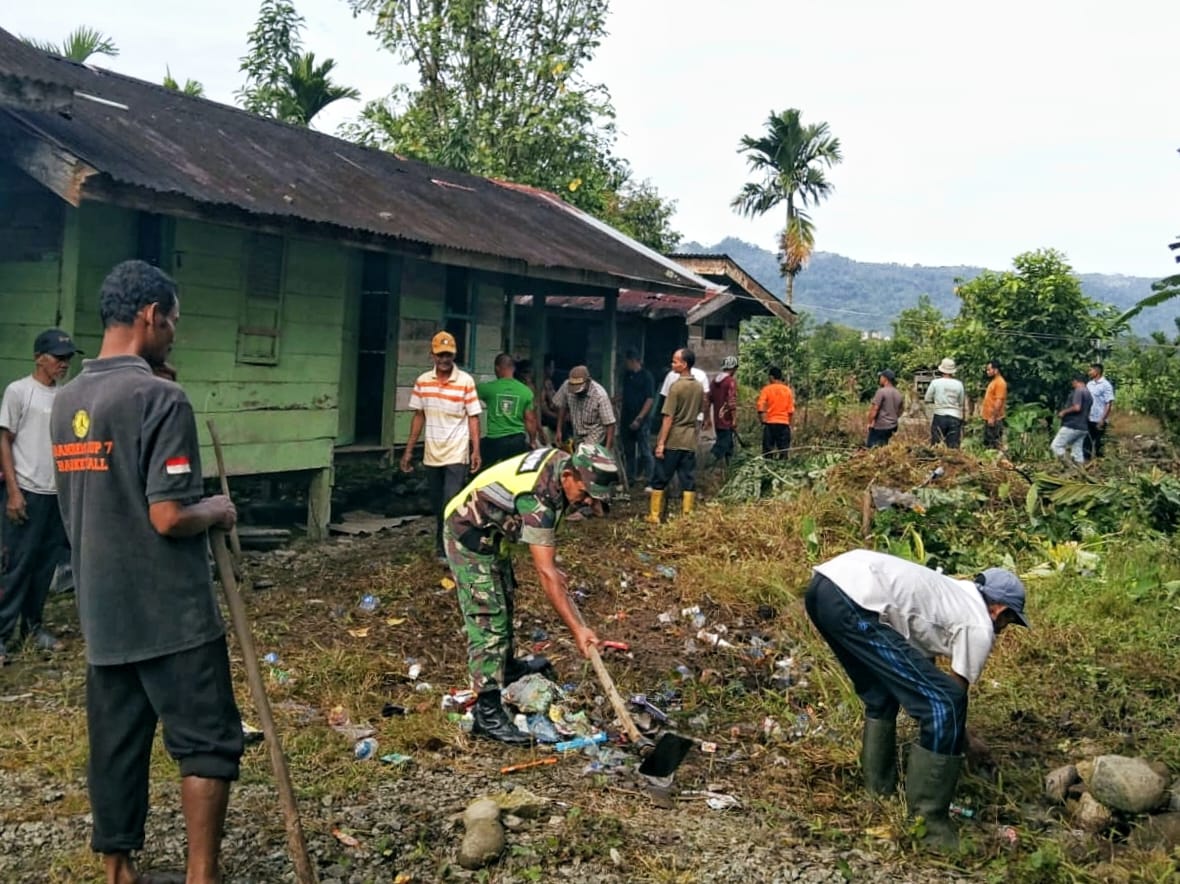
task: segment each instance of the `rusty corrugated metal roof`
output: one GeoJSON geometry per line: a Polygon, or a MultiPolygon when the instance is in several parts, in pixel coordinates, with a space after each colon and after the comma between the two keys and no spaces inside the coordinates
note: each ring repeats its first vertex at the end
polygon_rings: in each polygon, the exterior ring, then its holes
{"type": "Polygon", "coordinates": [[[604,276],[625,286],[702,294],[706,281],[612,230],[548,193],[430,166],[303,128],[281,123],[112,72],[70,62],[32,50],[37,60],[28,58],[28,48],[0,29],[0,55],[11,75],[20,75],[26,64],[39,80],[47,78],[74,91],[75,100],[69,114],[5,108],[9,118],[26,135],[58,147],[98,172],[80,185],[81,200],[107,194],[106,182],[182,197],[211,206],[228,206],[262,216],[296,219],[522,263],[510,272],[544,277],[546,269],[585,274],[588,283],[602,285],[604,276]],[[10,54],[15,45],[26,51],[10,54]]]}

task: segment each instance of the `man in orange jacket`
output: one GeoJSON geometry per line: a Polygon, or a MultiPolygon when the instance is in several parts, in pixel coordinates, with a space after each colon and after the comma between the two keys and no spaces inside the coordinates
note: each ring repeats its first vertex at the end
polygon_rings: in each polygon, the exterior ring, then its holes
{"type": "Polygon", "coordinates": [[[986,365],[985,369],[989,379],[981,407],[982,416],[985,422],[984,435],[984,444],[986,448],[997,449],[1001,447],[1005,425],[1007,390],[1007,383],[996,360],[990,360],[986,365]]]}

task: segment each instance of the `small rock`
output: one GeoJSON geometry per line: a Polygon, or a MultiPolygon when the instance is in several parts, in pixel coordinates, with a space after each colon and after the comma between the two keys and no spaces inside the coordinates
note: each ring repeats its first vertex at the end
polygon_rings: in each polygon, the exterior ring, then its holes
{"type": "Polygon", "coordinates": [[[1177,777],[1172,783],[1170,789],[1170,794],[1169,811],[1174,812],[1180,812],[1180,777],[1177,777]]]}
{"type": "Polygon", "coordinates": [[[1146,850],[1153,850],[1160,849],[1167,853],[1171,853],[1174,848],[1180,846],[1180,812],[1172,812],[1147,817],[1143,824],[1132,833],[1130,841],[1133,846],[1146,850]]]}
{"type": "Polygon", "coordinates": [[[1110,825],[1112,818],[1111,810],[1097,800],[1089,793],[1084,793],[1079,800],[1074,810],[1074,819],[1077,825],[1086,831],[1093,832],[1101,831],[1110,825]]]}
{"type": "Polygon", "coordinates": [[[1048,774],[1045,778],[1044,792],[1047,798],[1057,803],[1063,803],[1068,793],[1070,787],[1079,781],[1079,777],[1077,767],[1071,764],[1056,769],[1048,774]]]}
{"type": "Polygon", "coordinates": [[[1090,784],[1090,789],[1095,799],[1111,808],[1132,813],[1141,813],[1154,809],[1164,802],[1169,782],[1162,777],[1143,759],[1111,755],[1096,758],[1090,784]]]}
{"type": "Polygon", "coordinates": [[[511,814],[506,814],[502,820],[502,824],[508,831],[513,831],[521,829],[525,826],[525,822],[521,817],[511,814]]]}
{"type": "Polygon", "coordinates": [[[459,850],[457,858],[461,867],[470,870],[480,869],[497,859],[503,851],[506,843],[504,829],[497,819],[480,819],[468,825],[466,834],[459,850]]]}

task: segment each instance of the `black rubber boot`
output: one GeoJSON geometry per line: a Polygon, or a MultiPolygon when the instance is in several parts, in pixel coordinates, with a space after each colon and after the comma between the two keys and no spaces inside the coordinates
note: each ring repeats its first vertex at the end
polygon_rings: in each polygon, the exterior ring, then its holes
{"type": "Polygon", "coordinates": [[[924,846],[937,850],[951,852],[958,851],[959,839],[957,830],[949,817],[949,806],[957,785],[963,758],[957,755],[939,755],[914,744],[911,750],[907,769],[905,789],[909,815],[923,817],[925,824],[924,846]]]}
{"type": "Polygon", "coordinates": [[[480,692],[473,710],[473,722],[472,733],[486,738],[513,745],[530,745],[532,741],[530,736],[516,728],[509,717],[501,701],[501,691],[497,688],[480,692]]]}
{"type": "Polygon", "coordinates": [[[547,657],[543,655],[532,655],[524,658],[511,658],[505,667],[504,674],[505,685],[511,684],[528,675],[535,674],[541,674],[551,680],[555,679],[556,673],[547,657]]]}
{"type": "Polygon", "coordinates": [[[896,793],[898,778],[896,740],[896,720],[890,720],[866,718],[864,725],[860,761],[866,787],[871,796],[887,797],[896,793]]]}

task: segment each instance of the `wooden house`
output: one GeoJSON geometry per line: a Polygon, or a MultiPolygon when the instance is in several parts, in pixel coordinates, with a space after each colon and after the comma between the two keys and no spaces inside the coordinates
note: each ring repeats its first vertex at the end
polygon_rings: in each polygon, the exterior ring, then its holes
{"type": "Polygon", "coordinates": [[[99,347],[98,290],[110,267],[130,257],[152,261],[178,280],[182,310],[172,361],[196,409],[204,444],[206,419],[214,418],[226,446],[227,470],[232,476],[302,471],[309,481],[309,532],[322,537],[328,522],[334,455],[339,446],[390,446],[405,439],[410,416],[405,407],[415,376],[429,366],[429,339],[444,326],[457,336],[460,363],[476,373],[489,374],[494,354],[510,345],[513,295],[536,295],[542,305],[530,334],[539,358],[545,344],[545,295],[599,299],[610,347],[614,305],[619,289],[669,291],[700,298],[708,283],[551,196],[531,189],[433,167],[135,79],[40,53],[0,29],[0,386],[31,370],[32,340],[43,327],[62,326],[92,356],[99,347]]]}

